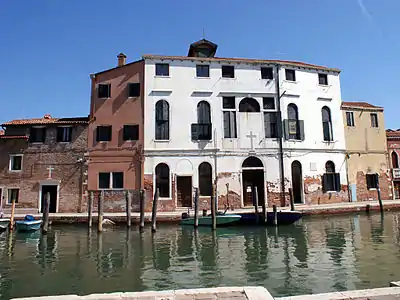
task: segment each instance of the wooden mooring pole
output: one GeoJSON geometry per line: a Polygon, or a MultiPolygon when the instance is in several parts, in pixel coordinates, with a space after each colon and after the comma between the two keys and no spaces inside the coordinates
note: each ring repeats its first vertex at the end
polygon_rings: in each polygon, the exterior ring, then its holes
{"type": "Polygon", "coordinates": [[[290,203],[291,211],[294,211],[295,210],[294,203],[294,198],[293,189],[291,188],[289,188],[289,193],[290,203]]]}
{"type": "Polygon", "coordinates": [[[194,228],[196,228],[198,227],[199,217],[199,189],[197,188],[195,188],[194,203],[194,228]]]}
{"type": "MultiPolygon", "coordinates": [[[[267,222],[267,208],[265,196],[264,197],[262,204],[262,223],[266,224],[267,222]]],[[[256,187],[257,195],[257,199],[258,197],[258,190],[256,187]]]]}
{"type": "Polygon", "coordinates": [[[140,212],[140,216],[139,231],[143,233],[145,221],[145,213],[144,215],[145,207],[145,192],[144,190],[140,190],[139,208],[140,212]]]}
{"type": "Polygon", "coordinates": [[[152,211],[152,232],[156,232],[156,221],[157,207],[159,195],[159,189],[157,188],[155,193],[154,195],[152,211]]]}
{"type": "Polygon", "coordinates": [[[379,180],[379,176],[377,173],[376,179],[376,183],[378,198],[379,203],[380,207],[380,212],[383,213],[384,211],[383,205],[381,197],[380,189],[379,180]]]}
{"type": "Polygon", "coordinates": [[[212,225],[212,230],[216,230],[216,224],[217,226],[216,217],[216,194],[217,196],[216,189],[216,184],[213,184],[212,189],[211,206],[212,225]]]}
{"type": "Polygon", "coordinates": [[[12,202],[11,213],[10,224],[10,228],[9,226],[10,231],[12,231],[14,227],[14,223],[15,209],[15,200],[13,197],[12,202]]]}
{"type": "Polygon", "coordinates": [[[95,192],[91,191],[89,192],[88,205],[88,227],[91,228],[92,226],[92,219],[93,209],[94,193],[95,192]]]}
{"type": "Polygon", "coordinates": [[[273,205],[273,225],[276,226],[278,225],[277,214],[277,209],[276,205],[273,205]]]}
{"type": "Polygon", "coordinates": [[[127,227],[130,228],[131,226],[131,211],[132,195],[131,191],[127,190],[126,192],[125,190],[126,207],[126,209],[127,227]]]}
{"type": "Polygon", "coordinates": [[[49,222],[49,212],[50,196],[50,192],[47,192],[44,196],[44,201],[43,218],[42,234],[47,234],[48,230],[49,222]]]}
{"type": "Polygon", "coordinates": [[[104,195],[104,191],[101,191],[98,196],[98,231],[99,233],[103,231],[103,207],[104,195]]]}
{"type": "Polygon", "coordinates": [[[255,185],[252,189],[253,205],[254,205],[255,213],[255,223],[258,224],[259,222],[259,215],[258,204],[259,206],[258,199],[258,193],[257,188],[255,185]]]}

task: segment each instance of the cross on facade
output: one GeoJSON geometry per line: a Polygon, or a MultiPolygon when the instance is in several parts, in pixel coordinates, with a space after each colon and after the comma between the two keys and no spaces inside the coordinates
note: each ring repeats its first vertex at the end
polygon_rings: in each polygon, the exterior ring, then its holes
{"type": "Polygon", "coordinates": [[[49,171],[48,176],[49,179],[52,178],[52,172],[54,169],[51,165],[46,169],[49,171]]]}
{"type": "Polygon", "coordinates": [[[250,138],[251,147],[251,151],[255,151],[254,150],[253,138],[257,137],[254,133],[254,136],[252,131],[249,132],[251,133],[245,136],[249,138],[250,138]]]}

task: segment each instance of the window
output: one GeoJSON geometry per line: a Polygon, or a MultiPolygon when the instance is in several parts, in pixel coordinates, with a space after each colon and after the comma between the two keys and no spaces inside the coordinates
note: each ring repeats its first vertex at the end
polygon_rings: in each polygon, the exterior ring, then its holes
{"type": "Polygon", "coordinates": [[[8,189],[8,204],[12,204],[13,200],[16,203],[18,203],[19,197],[19,189],[17,188],[12,188],[8,189]]]}
{"type": "Polygon", "coordinates": [[[123,140],[126,141],[135,141],[139,139],[139,125],[124,125],[123,130],[123,140]]]}
{"type": "Polygon", "coordinates": [[[372,113],[370,114],[371,122],[371,127],[377,128],[378,126],[378,115],[376,113],[372,113]]]}
{"type": "Polygon", "coordinates": [[[295,70],[289,69],[285,69],[285,77],[287,81],[296,81],[295,72],[295,70]]]}
{"type": "Polygon", "coordinates": [[[274,97],[263,97],[263,108],[264,110],[275,109],[275,101],[274,97]]]}
{"type": "Polygon", "coordinates": [[[206,162],[204,162],[199,165],[199,192],[200,196],[212,196],[212,168],[210,164],[206,162]]]}
{"type": "Polygon", "coordinates": [[[366,174],[367,189],[376,189],[378,186],[378,174],[366,174]]]}
{"type": "Polygon", "coordinates": [[[260,105],[258,101],[253,98],[246,97],[241,100],[239,104],[239,112],[244,112],[251,113],[260,112],[260,105]]]}
{"type": "Polygon", "coordinates": [[[98,178],[98,185],[99,189],[123,189],[124,184],[123,183],[124,179],[123,172],[100,172],[98,178]]]}
{"type": "Polygon", "coordinates": [[[208,102],[204,101],[200,101],[198,104],[197,109],[197,124],[192,124],[191,129],[192,140],[211,140],[212,138],[212,128],[211,121],[210,106],[208,102]]]}
{"type": "Polygon", "coordinates": [[[70,126],[66,126],[64,127],[57,127],[57,142],[71,142],[72,138],[72,127],[70,126]]]}
{"type": "Polygon", "coordinates": [[[391,154],[392,166],[392,168],[399,168],[398,156],[396,152],[394,150],[391,154]]]}
{"type": "Polygon", "coordinates": [[[236,108],[235,103],[235,97],[223,97],[223,109],[234,109],[236,108]]]}
{"type": "Polygon", "coordinates": [[[46,128],[44,127],[32,127],[30,130],[30,142],[35,143],[43,143],[45,142],[46,134],[46,128]]]}
{"type": "Polygon", "coordinates": [[[128,97],[139,97],[140,95],[140,83],[129,83],[128,86],[128,97]]]}
{"type": "Polygon", "coordinates": [[[156,109],[155,132],[155,139],[158,140],[169,140],[169,106],[168,102],[164,100],[161,100],[156,103],[155,111],[156,109]]]}
{"type": "Polygon", "coordinates": [[[168,165],[164,163],[161,163],[156,166],[155,170],[156,176],[156,187],[159,191],[159,197],[164,198],[169,198],[170,196],[170,178],[169,169],[168,165]]]}
{"type": "Polygon", "coordinates": [[[98,87],[98,98],[110,98],[111,96],[111,84],[99,84],[98,87]]]}
{"type": "Polygon", "coordinates": [[[236,112],[235,97],[229,97],[223,97],[223,104],[222,102],[223,110],[224,134],[224,138],[237,138],[236,114],[236,112]]]}
{"type": "Polygon", "coordinates": [[[324,106],[322,109],[322,116],[323,134],[323,140],[326,141],[333,141],[332,124],[331,119],[331,115],[330,110],[328,107],[324,106]]]}
{"type": "Polygon", "coordinates": [[[108,125],[104,126],[97,126],[96,131],[96,141],[99,142],[111,141],[112,135],[112,126],[108,125]]]}
{"type": "Polygon", "coordinates": [[[278,123],[277,112],[264,112],[264,117],[265,137],[268,138],[277,138],[278,136],[278,126],[277,128],[278,123]]]}
{"type": "Polygon", "coordinates": [[[21,171],[22,169],[22,155],[16,154],[18,155],[10,155],[9,168],[10,171],[21,171]]]}
{"type": "Polygon", "coordinates": [[[156,76],[169,76],[169,64],[163,63],[158,63],[155,65],[156,69],[156,76]]]}
{"type": "Polygon", "coordinates": [[[324,193],[329,192],[337,191],[338,193],[340,190],[340,174],[335,172],[335,166],[333,162],[331,161],[327,161],[325,165],[325,174],[323,174],[322,181],[322,185],[323,191],[324,193]]]}
{"type": "Polygon", "coordinates": [[[273,79],[273,69],[270,67],[262,67],[261,70],[261,78],[264,79],[273,79]]]}
{"type": "Polygon", "coordinates": [[[196,65],[196,77],[209,77],[209,65],[196,65]]]}
{"type": "Polygon", "coordinates": [[[300,140],[300,132],[298,116],[298,110],[296,105],[292,103],[288,105],[287,110],[288,119],[287,122],[287,126],[285,126],[287,138],[288,139],[300,140]]]}
{"type": "Polygon", "coordinates": [[[222,77],[225,78],[233,78],[235,77],[234,70],[234,66],[222,66],[222,77]]]}
{"type": "Polygon", "coordinates": [[[347,126],[352,127],[356,126],[355,125],[354,118],[354,113],[352,112],[346,112],[346,118],[347,126]]]}
{"type": "Polygon", "coordinates": [[[322,85],[328,85],[328,75],[326,74],[320,74],[319,72],[318,76],[319,84],[322,85]]]}

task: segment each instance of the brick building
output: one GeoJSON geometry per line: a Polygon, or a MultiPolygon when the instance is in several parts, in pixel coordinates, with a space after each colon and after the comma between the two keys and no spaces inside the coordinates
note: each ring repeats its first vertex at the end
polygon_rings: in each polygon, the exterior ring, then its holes
{"type": "MultiPolygon", "coordinates": [[[[126,64],[126,56],[121,53],[118,57],[118,63],[116,67],[91,75],[92,84],[90,112],[91,120],[88,133],[88,190],[93,191],[105,190],[104,211],[125,211],[124,190],[136,190],[133,206],[138,206],[138,192],[143,185],[142,156],[143,134],[144,130],[143,123],[143,85],[144,64],[142,60],[126,64]]],[[[151,192],[147,196],[152,199],[151,192]]]]}
{"type": "Polygon", "coordinates": [[[393,199],[400,199],[400,170],[399,166],[400,144],[400,129],[394,130],[388,129],[386,132],[387,141],[387,145],[390,164],[390,177],[392,181],[393,199]]]}
{"type": "Polygon", "coordinates": [[[378,200],[377,185],[378,179],[381,192],[381,198],[385,200],[393,198],[390,183],[386,137],[384,118],[384,109],[380,107],[364,102],[343,102],[342,107],[343,117],[345,125],[345,132],[347,159],[346,161],[348,172],[349,189],[351,194],[351,201],[359,201],[378,200]]]}
{"type": "Polygon", "coordinates": [[[9,209],[14,198],[17,212],[37,212],[42,210],[42,201],[45,194],[50,193],[50,212],[79,212],[85,209],[84,196],[86,189],[86,183],[85,176],[86,172],[85,155],[87,147],[87,139],[88,117],[62,118],[54,118],[46,114],[43,118],[19,120],[15,120],[1,124],[4,130],[0,138],[0,191],[1,207],[5,210],[9,209]]]}

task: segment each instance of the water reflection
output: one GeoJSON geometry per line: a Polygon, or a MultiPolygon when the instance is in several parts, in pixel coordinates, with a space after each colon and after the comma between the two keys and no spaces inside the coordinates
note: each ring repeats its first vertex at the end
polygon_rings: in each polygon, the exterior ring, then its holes
{"type": "Polygon", "coordinates": [[[399,214],[389,212],[383,216],[379,214],[305,218],[296,225],[277,228],[222,228],[213,233],[208,227],[195,230],[190,227],[161,226],[153,235],[149,229],[140,235],[135,228],[127,230],[123,227],[109,228],[100,234],[85,227],[52,227],[48,234],[43,236],[38,232],[29,234],[13,233],[0,234],[0,299],[8,299],[12,297],[37,296],[72,293],[83,294],[98,292],[125,291],[138,291],[160,289],[187,288],[214,286],[261,285],[266,287],[276,296],[334,291],[338,290],[387,286],[389,281],[400,279],[396,268],[400,261],[399,214]]]}

